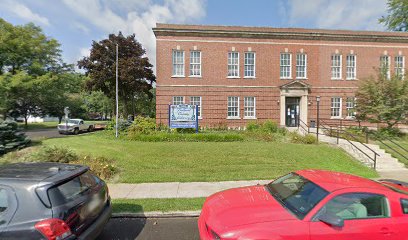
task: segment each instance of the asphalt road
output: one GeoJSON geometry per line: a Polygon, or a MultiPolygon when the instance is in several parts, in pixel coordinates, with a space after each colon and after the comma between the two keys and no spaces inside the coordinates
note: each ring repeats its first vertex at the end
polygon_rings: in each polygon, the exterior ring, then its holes
{"type": "Polygon", "coordinates": [[[96,240],[174,240],[194,240],[199,239],[199,235],[197,225],[197,218],[191,217],[178,217],[174,218],[112,218],[108,223],[101,235],[96,240]]]}
{"type": "MultiPolygon", "coordinates": [[[[53,128],[48,128],[50,129],[43,129],[29,130],[25,131],[25,133],[30,139],[35,140],[41,139],[56,138],[66,137],[71,136],[76,136],[72,134],[59,134],[58,130],[53,128]]],[[[81,132],[78,134],[87,134],[88,132],[84,131],[86,132],[81,132]]]]}

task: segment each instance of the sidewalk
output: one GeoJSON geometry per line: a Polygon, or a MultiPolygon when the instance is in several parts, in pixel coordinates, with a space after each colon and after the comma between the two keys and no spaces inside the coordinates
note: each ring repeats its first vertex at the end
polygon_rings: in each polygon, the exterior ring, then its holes
{"type": "Polygon", "coordinates": [[[132,199],[155,198],[190,198],[207,197],[214,193],[215,193],[226,189],[268,183],[272,180],[254,180],[252,181],[236,181],[214,182],[185,182],[151,183],[129,184],[125,184],[121,183],[117,184],[108,184],[110,196],[114,199],[132,199]]]}

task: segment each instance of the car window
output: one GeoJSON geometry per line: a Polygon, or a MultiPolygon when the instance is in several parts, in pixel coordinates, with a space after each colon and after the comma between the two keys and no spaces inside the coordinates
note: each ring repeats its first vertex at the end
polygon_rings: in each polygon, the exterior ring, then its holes
{"type": "Polygon", "coordinates": [[[389,208],[387,199],[383,195],[367,193],[352,193],[350,194],[344,194],[336,197],[331,200],[324,206],[319,214],[325,213],[331,215],[335,215],[345,220],[356,219],[379,218],[389,217],[389,208]]]}
{"type": "Polygon", "coordinates": [[[401,199],[401,203],[402,209],[404,214],[408,214],[408,199],[401,199]]]}
{"type": "Polygon", "coordinates": [[[0,188],[0,215],[2,215],[7,210],[9,205],[8,200],[8,194],[6,189],[0,188]]]}
{"type": "Polygon", "coordinates": [[[80,121],[80,124],[84,124],[84,122],[82,121],[80,121]]]}
{"type": "Polygon", "coordinates": [[[63,204],[68,202],[87,191],[90,188],[96,185],[98,182],[98,178],[89,172],[85,173],[67,182],[58,186],[52,188],[48,190],[48,194],[50,198],[52,205],[58,205],[63,204]]]}
{"type": "Polygon", "coordinates": [[[293,173],[285,176],[274,181],[267,185],[268,189],[273,196],[282,204],[299,218],[303,219],[310,210],[326,196],[328,195],[328,192],[316,184],[301,176],[293,173]]]}

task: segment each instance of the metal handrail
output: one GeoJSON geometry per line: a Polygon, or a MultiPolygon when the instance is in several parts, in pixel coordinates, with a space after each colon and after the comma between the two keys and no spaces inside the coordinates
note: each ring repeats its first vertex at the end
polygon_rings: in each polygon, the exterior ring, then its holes
{"type": "MultiPolygon", "coordinates": [[[[408,159],[407,155],[404,155],[398,151],[394,148],[387,144],[383,141],[382,140],[377,138],[377,142],[378,141],[388,148],[390,150],[399,155],[405,159],[408,160],[408,159]]],[[[408,150],[396,142],[389,138],[385,136],[381,136],[381,137],[397,146],[398,147],[405,152],[408,153],[408,150]]],[[[378,137],[375,134],[371,133],[373,135],[376,137],[378,137]]]]}
{"type": "Polygon", "coordinates": [[[303,130],[307,131],[308,135],[310,133],[310,129],[308,125],[299,118],[298,121],[299,119],[298,128],[298,130],[300,126],[303,130]],[[303,125],[302,127],[301,123],[305,125],[307,128],[307,130],[303,125]]]}
{"type": "MultiPolygon", "coordinates": [[[[362,142],[352,134],[345,131],[337,128],[337,139],[340,138],[344,139],[345,140],[355,147],[358,150],[374,162],[374,169],[376,169],[376,160],[377,156],[381,156],[379,154],[362,142]],[[339,136],[339,131],[340,131],[347,134],[364,146],[372,152],[374,153],[374,157],[369,156],[366,152],[363,151],[351,141],[349,139],[345,138],[339,136]]],[[[329,129],[325,126],[318,123],[320,127],[325,128],[323,129],[328,130],[332,131],[334,129],[329,129]]],[[[324,123],[325,123],[325,121],[321,119],[319,120],[324,123]]],[[[326,134],[321,134],[324,135],[326,134]]]]}
{"type": "Polygon", "coordinates": [[[394,152],[396,153],[407,160],[408,160],[408,158],[401,153],[396,150],[387,144],[380,140],[377,141],[379,141],[384,145],[394,152]]]}

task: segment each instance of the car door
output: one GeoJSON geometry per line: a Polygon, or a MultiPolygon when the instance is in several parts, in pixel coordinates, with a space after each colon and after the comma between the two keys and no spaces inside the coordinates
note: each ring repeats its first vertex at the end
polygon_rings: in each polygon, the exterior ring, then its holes
{"type": "Polygon", "coordinates": [[[0,240],[2,237],[2,233],[5,232],[17,208],[17,202],[15,194],[13,190],[9,187],[4,185],[0,185],[0,240]]]}
{"type": "Polygon", "coordinates": [[[397,231],[395,223],[391,216],[389,202],[385,195],[372,193],[357,192],[355,193],[346,193],[338,195],[326,203],[319,211],[310,223],[310,240],[324,240],[328,239],[345,240],[355,239],[362,240],[397,240],[397,231]],[[341,219],[344,225],[342,226],[337,226],[321,221],[323,215],[330,216],[341,219]]]}
{"type": "Polygon", "coordinates": [[[81,130],[85,130],[85,125],[83,120],[82,119],[79,123],[79,129],[81,130]]]}

